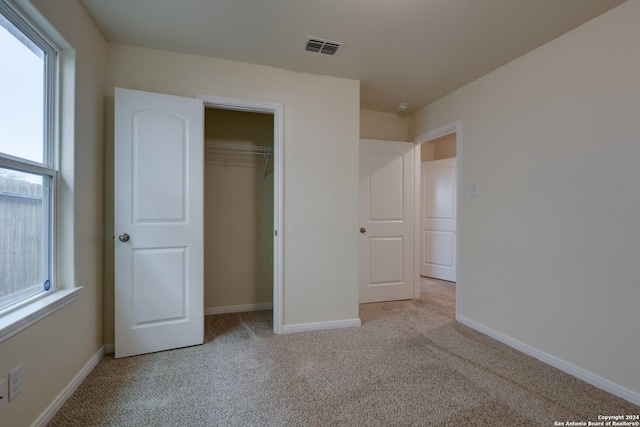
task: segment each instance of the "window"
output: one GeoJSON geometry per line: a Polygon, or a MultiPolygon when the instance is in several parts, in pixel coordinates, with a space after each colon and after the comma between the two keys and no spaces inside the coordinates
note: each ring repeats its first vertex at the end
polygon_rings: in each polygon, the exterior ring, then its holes
{"type": "Polygon", "coordinates": [[[4,0],[0,0],[0,56],[2,60],[0,72],[0,317],[56,286],[54,270],[54,236],[55,186],[57,177],[56,160],[56,127],[55,123],[57,51],[49,41],[14,8],[4,0]]]}

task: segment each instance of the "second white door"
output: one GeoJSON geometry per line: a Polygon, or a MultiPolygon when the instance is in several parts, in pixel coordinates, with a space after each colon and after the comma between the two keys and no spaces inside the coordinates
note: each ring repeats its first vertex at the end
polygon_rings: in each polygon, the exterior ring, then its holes
{"type": "Polygon", "coordinates": [[[456,158],[423,162],[421,166],[421,225],[422,253],[420,269],[420,275],[450,281],[456,281],[456,158]]]}
{"type": "Polygon", "coordinates": [[[360,140],[360,217],[359,294],[361,303],[410,299],[414,297],[413,260],[414,234],[414,144],[405,142],[370,140],[360,140]]]}

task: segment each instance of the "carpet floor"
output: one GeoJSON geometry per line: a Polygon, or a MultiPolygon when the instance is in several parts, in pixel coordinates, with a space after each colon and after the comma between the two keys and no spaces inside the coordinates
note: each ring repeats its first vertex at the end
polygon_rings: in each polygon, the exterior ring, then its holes
{"type": "Polygon", "coordinates": [[[555,421],[598,421],[598,415],[640,414],[640,407],[607,393],[458,323],[454,321],[455,285],[424,278],[420,300],[360,305],[361,327],[280,335],[272,334],[272,311],[265,311],[207,316],[205,345],[120,359],[107,354],[51,421],[49,426],[441,426],[553,426],[555,421]]]}

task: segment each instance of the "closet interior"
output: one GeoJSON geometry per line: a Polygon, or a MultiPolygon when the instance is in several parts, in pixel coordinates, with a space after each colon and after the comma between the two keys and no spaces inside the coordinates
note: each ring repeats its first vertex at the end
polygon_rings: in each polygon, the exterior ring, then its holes
{"type": "Polygon", "coordinates": [[[270,114],[210,108],[205,108],[205,167],[204,250],[205,312],[209,314],[272,308],[273,302],[274,158],[274,116],[270,114]]]}

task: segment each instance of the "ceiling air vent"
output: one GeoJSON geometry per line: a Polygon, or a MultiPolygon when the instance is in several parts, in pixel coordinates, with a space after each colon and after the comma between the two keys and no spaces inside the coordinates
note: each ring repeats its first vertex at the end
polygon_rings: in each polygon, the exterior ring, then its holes
{"type": "Polygon", "coordinates": [[[308,37],[305,43],[304,50],[309,52],[318,53],[334,56],[339,53],[344,43],[315,37],[308,37]]]}

